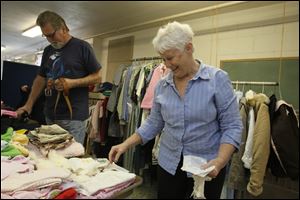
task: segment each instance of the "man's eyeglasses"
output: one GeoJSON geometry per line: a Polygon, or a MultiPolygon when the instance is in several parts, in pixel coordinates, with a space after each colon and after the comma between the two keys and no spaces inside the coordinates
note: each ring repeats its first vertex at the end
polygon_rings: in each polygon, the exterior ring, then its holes
{"type": "Polygon", "coordinates": [[[45,35],[47,34],[42,34],[42,37],[49,38],[53,38],[57,30],[56,29],[53,33],[49,34],[45,35]]]}

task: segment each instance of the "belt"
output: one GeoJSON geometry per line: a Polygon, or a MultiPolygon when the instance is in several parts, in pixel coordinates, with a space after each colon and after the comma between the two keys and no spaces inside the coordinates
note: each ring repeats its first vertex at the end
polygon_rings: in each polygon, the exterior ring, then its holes
{"type": "MultiPolygon", "coordinates": [[[[63,93],[63,96],[67,104],[70,114],[70,119],[72,119],[72,114],[73,114],[72,110],[72,106],[70,101],[69,98],[69,89],[67,84],[65,80],[63,79],[65,78],[61,78],[57,79],[63,84],[63,91],[58,91],[54,108],[54,115],[56,115],[56,111],[59,100],[61,96],[61,93],[63,93]]],[[[51,89],[53,85],[54,81],[53,79],[49,79],[47,83],[47,90],[50,91],[51,91],[51,89]]]]}

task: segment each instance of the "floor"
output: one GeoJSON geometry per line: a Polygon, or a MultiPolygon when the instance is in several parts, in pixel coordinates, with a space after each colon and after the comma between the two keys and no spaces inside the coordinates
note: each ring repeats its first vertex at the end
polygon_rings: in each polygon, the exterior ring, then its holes
{"type": "MultiPolygon", "coordinates": [[[[260,196],[256,197],[249,195],[246,192],[242,198],[247,199],[285,199],[289,198],[294,199],[299,199],[299,181],[292,181],[288,179],[284,179],[284,178],[277,180],[279,178],[275,178],[277,181],[275,185],[274,180],[265,179],[263,187],[264,191],[260,196]]],[[[155,175],[153,178],[153,173],[151,174],[149,169],[145,169],[142,174],[143,182],[141,185],[134,189],[132,193],[125,199],[157,199],[157,181],[155,175]]],[[[222,193],[221,195],[221,199],[233,199],[233,195],[231,190],[226,190],[226,181],[225,181],[222,193]]]]}
{"type": "Polygon", "coordinates": [[[143,179],[143,183],[132,191],[134,192],[125,199],[157,199],[157,182],[156,177],[153,177],[153,175],[151,179],[151,174],[149,170],[150,169],[145,169],[144,171],[143,169],[143,174],[141,175],[143,179]]]}
{"type": "MultiPolygon", "coordinates": [[[[141,175],[143,179],[143,183],[141,185],[134,189],[132,194],[125,198],[126,199],[157,199],[157,182],[156,177],[151,176],[149,169],[145,169],[144,171],[143,169],[143,174],[141,175]]],[[[226,190],[223,190],[221,195],[221,199],[226,199],[226,190]]]]}

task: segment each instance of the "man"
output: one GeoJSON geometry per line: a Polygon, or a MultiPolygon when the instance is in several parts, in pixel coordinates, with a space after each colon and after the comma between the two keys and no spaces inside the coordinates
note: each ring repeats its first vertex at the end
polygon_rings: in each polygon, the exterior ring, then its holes
{"type": "Polygon", "coordinates": [[[101,82],[101,67],[96,58],[90,45],[86,42],[77,38],[72,37],[69,33],[69,29],[62,17],[55,13],[50,11],[45,11],[38,16],[36,23],[40,27],[43,34],[50,44],[44,50],[40,70],[33,83],[32,90],[25,105],[16,111],[20,116],[24,111],[31,113],[34,104],[41,93],[45,92],[46,99],[44,112],[47,124],[57,124],[71,133],[77,142],[83,144],[86,131],[84,121],[88,116],[88,85],[101,82]]]}

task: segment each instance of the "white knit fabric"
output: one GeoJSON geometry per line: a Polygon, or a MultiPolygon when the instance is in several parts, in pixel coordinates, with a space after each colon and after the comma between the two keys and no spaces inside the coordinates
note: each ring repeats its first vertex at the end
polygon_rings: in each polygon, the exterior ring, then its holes
{"type": "Polygon", "coordinates": [[[248,116],[249,122],[248,121],[249,125],[248,131],[247,138],[245,146],[245,150],[243,155],[241,159],[242,159],[245,168],[250,169],[252,162],[252,153],[253,139],[255,124],[255,117],[253,107],[250,107],[248,116]]]}
{"type": "Polygon", "coordinates": [[[215,167],[216,166],[211,166],[205,169],[201,169],[201,166],[207,163],[206,159],[199,157],[188,155],[189,156],[184,156],[182,170],[186,171],[193,174],[194,184],[193,192],[192,195],[194,199],[205,199],[204,192],[204,187],[205,181],[209,181],[212,179],[211,178],[207,176],[215,167]]]}
{"type": "Polygon", "coordinates": [[[211,178],[207,176],[206,177],[196,176],[198,175],[193,175],[194,183],[193,193],[190,195],[195,199],[206,199],[204,193],[204,187],[205,181],[210,181],[211,179],[211,178]]]}

